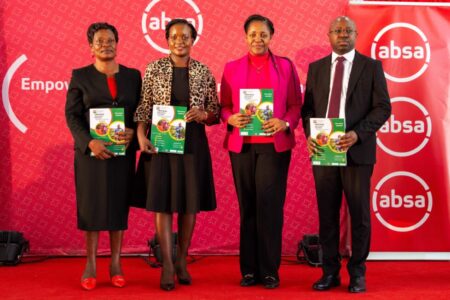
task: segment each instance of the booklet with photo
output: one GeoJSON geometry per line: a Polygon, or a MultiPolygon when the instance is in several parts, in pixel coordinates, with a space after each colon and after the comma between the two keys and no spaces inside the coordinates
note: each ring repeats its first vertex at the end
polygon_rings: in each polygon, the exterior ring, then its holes
{"type": "Polygon", "coordinates": [[[187,111],[187,108],[182,106],[158,105],[154,105],[153,108],[150,138],[151,142],[158,151],[164,153],[183,154],[184,150],[186,131],[185,115],[187,111]]]}
{"type": "MultiPolygon", "coordinates": [[[[93,108],[89,110],[90,116],[90,133],[93,138],[96,139],[108,142],[113,142],[113,144],[106,147],[110,150],[110,151],[120,156],[124,156],[126,153],[126,146],[122,143],[124,142],[119,140],[119,133],[125,132],[125,117],[124,108],[93,108]]],[[[93,154],[91,151],[91,157],[93,154]]]]}
{"type": "Polygon", "coordinates": [[[341,118],[311,118],[310,121],[311,136],[316,142],[320,148],[321,152],[312,156],[312,164],[319,166],[347,166],[347,160],[346,151],[344,151],[336,144],[340,137],[345,134],[345,119],[341,118]]]}
{"type": "Polygon", "coordinates": [[[240,89],[240,113],[245,114],[251,116],[251,122],[245,127],[240,129],[240,136],[269,136],[272,134],[264,132],[262,128],[262,124],[267,120],[273,117],[273,89],[240,89]]]}

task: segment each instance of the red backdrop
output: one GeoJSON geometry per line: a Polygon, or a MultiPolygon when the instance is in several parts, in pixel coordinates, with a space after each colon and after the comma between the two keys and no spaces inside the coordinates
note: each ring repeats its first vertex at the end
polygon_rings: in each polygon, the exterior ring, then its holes
{"type": "MultiPolygon", "coordinates": [[[[92,63],[85,33],[87,28],[92,22],[105,21],[117,26],[120,35],[118,62],[143,70],[148,62],[161,57],[165,46],[163,29],[169,18],[179,17],[192,18],[201,35],[193,50],[193,57],[208,65],[219,83],[225,62],[243,56],[247,50],[244,42],[243,23],[247,16],[254,13],[266,15],[274,21],[276,31],[271,49],[277,54],[290,57],[294,62],[304,85],[308,64],[330,52],[327,34],[329,21],[347,11],[347,0],[280,1],[156,0],[120,1],[102,1],[96,0],[64,1],[12,1],[0,0],[0,79],[2,83],[2,98],[4,109],[0,109],[0,143],[3,155],[0,165],[0,230],[20,230],[30,241],[33,254],[80,254],[84,250],[83,234],[76,229],[76,216],[73,171],[73,142],[65,123],[64,112],[65,96],[71,70],[92,63]]],[[[227,153],[222,147],[224,124],[207,129],[212,155],[218,203],[216,212],[200,213],[191,249],[193,253],[238,253],[239,213],[227,153]]],[[[303,131],[297,128],[296,135],[298,144],[293,153],[286,202],[283,241],[283,254],[293,254],[303,234],[317,232],[318,228],[314,186],[309,162],[306,155],[303,131]]],[[[154,229],[151,213],[136,209],[131,209],[129,229],[126,233],[124,251],[130,253],[147,251],[146,241],[153,235],[154,229]]],[[[102,238],[99,249],[104,252],[109,246],[106,238],[102,238]]]]}

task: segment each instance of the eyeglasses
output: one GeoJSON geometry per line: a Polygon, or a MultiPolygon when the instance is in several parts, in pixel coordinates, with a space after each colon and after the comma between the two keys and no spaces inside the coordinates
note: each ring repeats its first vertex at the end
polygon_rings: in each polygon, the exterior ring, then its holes
{"type": "Polygon", "coordinates": [[[104,45],[107,46],[112,45],[112,46],[116,44],[116,41],[114,39],[102,40],[101,39],[96,41],[95,40],[94,44],[96,47],[100,47],[104,45]]]}
{"type": "Polygon", "coordinates": [[[169,37],[169,40],[172,42],[176,42],[179,38],[183,41],[181,42],[185,42],[189,41],[190,38],[191,40],[191,36],[187,35],[173,35],[169,37]]]}
{"type": "Polygon", "coordinates": [[[346,34],[350,35],[354,33],[355,32],[356,32],[355,30],[351,29],[337,29],[333,30],[330,30],[329,33],[331,34],[340,35],[340,34],[345,32],[346,34]]]}
{"type": "Polygon", "coordinates": [[[265,32],[258,34],[254,32],[249,34],[248,33],[247,37],[253,40],[258,39],[256,38],[264,39],[262,40],[270,38],[270,35],[266,33],[263,33],[265,32]]]}

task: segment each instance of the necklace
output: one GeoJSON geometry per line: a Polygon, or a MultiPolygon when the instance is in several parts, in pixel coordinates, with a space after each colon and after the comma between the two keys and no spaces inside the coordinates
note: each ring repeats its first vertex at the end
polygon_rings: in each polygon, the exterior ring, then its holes
{"type": "Polygon", "coordinates": [[[260,73],[263,68],[264,68],[267,63],[267,59],[266,62],[265,60],[263,64],[259,65],[254,64],[252,60],[250,60],[250,63],[254,69],[255,69],[257,73],[260,73]]]}

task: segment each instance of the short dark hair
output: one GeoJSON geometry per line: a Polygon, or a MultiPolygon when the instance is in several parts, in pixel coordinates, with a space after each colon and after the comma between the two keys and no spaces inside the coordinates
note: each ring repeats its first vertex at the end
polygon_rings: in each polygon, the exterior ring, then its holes
{"type": "Polygon", "coordinates": [[[188,21],[185,19],[177,18],[172,20],[166,25],[165,34],[166,40],[168,40],[170,35],[170,28],[174,25],[178,24],[182,24],[186,25],[190,28],[191,32],[191,36],[193,39],[194,41],[197,37],[197,31],[193,25],[188,21]]]}
{"type": "Polygon", "coordinates": [[[94,23],[89,26],[87,32],[87,37],[89,44],[92,44],[95,33],[100,30],[110,30],[114,34],[115,40],[117,43],[119,41],[118,32],[116,28],[112,25],[105,22],[96,22],[98,23],[94,23]]]}
{"type": "Polygon", "coordinates": [[[264,16],[257,14],[253,14],[247,18],[244,24],[244,27],[245,33],[248,33],[248,29],[251,23],[255,21],[260,21],[266,24],[272,36],[275,32],[273,22],[268,18],[264,16]]]}

